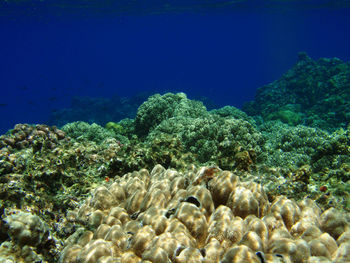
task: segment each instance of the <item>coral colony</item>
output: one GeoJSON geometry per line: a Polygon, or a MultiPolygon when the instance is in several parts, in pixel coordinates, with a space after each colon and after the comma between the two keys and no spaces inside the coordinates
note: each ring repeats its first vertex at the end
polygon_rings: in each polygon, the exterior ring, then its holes
{"type": "Polygon", "coordinates": [[[154,94],[141,104],[134,119],[127,118],[117,122],[110,120],[104,126],[82,122],[70,122],[59,128],[54,126],[19,124],[0,137],[0,173],[1,231],[0,262],[123,263],[143,262],[164,263],[228,262],[235,263],[350,263],[350,166],[350,65],[337,59],[321,59],[315,62],[305,54],[301,54],[298,63],[280,79],[259,89],[254,102],[244,105],[245,112],[230,106],[208,111],[201,102],[188,99],[184,93],[154,94]]]}

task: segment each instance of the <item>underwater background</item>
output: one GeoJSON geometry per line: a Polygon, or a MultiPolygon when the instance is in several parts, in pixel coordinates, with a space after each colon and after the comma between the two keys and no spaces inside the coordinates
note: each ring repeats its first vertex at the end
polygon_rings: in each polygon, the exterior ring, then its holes
{"type": "Polygon", "coordinates": [[[225,1],[191,0],[187,1],[87,0],[0,0],[0,260],[7,263],[48,262],[71,263],[274,263],[350,263],[350,1],[248,0],[225,1]]]}
{"type": "MultiPolygon", "coordinates": [[[[148,1],[144,3],[136,1],[53,1],[0,1],[0,32],[3,39],[0,43],[1,65],[0,75],[2,92],[0,100],[1,133],[5,133],[17,123],[40,123],[63,124],[62,116],[53,114],[63,108],[69,108],[75,97],[104,98],[142,96],[134,102],[138,107],[150,94],[183,91],[191,98],[206,99],[208,108],[229,105],[241,108],[243,103],[253,100],[256,89],[277,79],[297,62],[297,52],[306,52],[313,59],[337,57],[345,62],[350,59],[350,37],[348,33],[350,26],[349,1],[148,1]]],[[[111,121],[120,121],[118,115],[111,121]]],[[[133,109],[130,117],[136,115],[133,109]]]]}

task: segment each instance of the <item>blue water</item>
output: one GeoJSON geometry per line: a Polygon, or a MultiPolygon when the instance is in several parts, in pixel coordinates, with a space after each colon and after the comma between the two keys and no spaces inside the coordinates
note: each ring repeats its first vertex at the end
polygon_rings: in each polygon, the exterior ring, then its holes
{"type": "Polygon", "coordinates": [[[243,103],[253,99],[257,88],[277,79],[295,64],[298,52],[305,51],[314,59],[322,57],[337,57],[345,61],[350,61],[350,1],[176,1],[123,1],[72,1],[6,1],[0,0],[0,85],[1,89],[0,104],[0,135],[18,123],[47,123],[52,111],[70,106],[71,98],[75,96],[110,97],[116,94],[120,96],[132,96],[140,92],[172,92],[183,91],[190,97],[206,96],[219,106],[230,105],[241,107],[243,103]]]}

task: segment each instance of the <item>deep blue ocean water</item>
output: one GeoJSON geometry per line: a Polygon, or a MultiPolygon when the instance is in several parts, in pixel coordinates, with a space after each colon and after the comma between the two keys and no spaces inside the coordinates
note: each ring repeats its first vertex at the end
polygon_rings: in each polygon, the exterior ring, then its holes
{"type": "Polygon", "coordinates": [[[321,57],[337,57],[345,61],[350,61],[350,1],[175,1],[106,1],[57,0],[27,1],[0,0],[0,85],[1,89],[0,104],[0,135],[18,123],[47,123],[51,112],[70,106],[72,96],[108,97],[117,96],[132,96],[141,92],[157,93],[183,91],[191,98],[202,96],[209,98],[218,106],[229,105],[241,107],[243,103],[253,99],[257,88],[277,79],[295,64],[298,52],[304,51],[315,60],[321,57]]]}

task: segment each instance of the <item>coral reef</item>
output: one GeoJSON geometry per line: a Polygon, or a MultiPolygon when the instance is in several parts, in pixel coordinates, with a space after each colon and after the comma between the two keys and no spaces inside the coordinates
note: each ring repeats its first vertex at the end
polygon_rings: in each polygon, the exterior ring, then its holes
{"type": "Polygon", "coordinates": [[[30,147],[32,147],[34,152],[41,150],[41,148],[52,149],[57,145],[60,141],[65,139],[65,133],[61,130],[54,126],[50,127],[46,125],[35,125],[21,124],[17,124],[13,129],[7,132],[7,134],[0,136],[0,148],[5,148],[9,152],[13,152],[14,150],[18,150],[30,147]]]}
{"type": "Polygon", "coordinates": [[[300,125],[292,127],[277,121],[271,121],[259,126],[261,132],[265,139],[265,151],[260,158],[264,160],[258,166],[260,176],[255,176],[255,180],[263,183],[269,193],[278,193],[287,195],[289,197],[298,198],[307,195],[317,200],[319,204],[325,207],[331,207],[335,206],[344,207],[350,210],[350,197],[349,193],[350,185],[350,129],[340,129],[330,134],[323,130],[300,125]]]}
{"type": "Polygon", "coordinates": [[[21,246],[26,246],[24,245],[32,246],[36,246],[41,245],[47,241],[49,235],[47,226],[41,220],[38,216],[27,213],[20,211],[9,211],[7,216],[4,217],[4,221],[6,222],[8,228],[8,232],[11,239],[21,246]]]}
{"type": "MultiPolygon", "coordinates": [[[[57,222],[61,219],[68,208],[72,209],[76,207],[85,194],[89,192],[93,184],[105,182],[105,175],[101,176],[103,166],[113,159],[122,146],[116,139],[108,138],[98,145],[94,142],[78,143],[67,137],[63,131],[56,128],[43,125],[16,125],[16,128],[0,138],[4,146],[0,150],[0,167],[1,171],[0,184],[0,214],[2,218],[0,226],[4,227],[1,231],[0,237],[1,241],[11,238],[15,240],[17,231],[13,232],[5,230],[8,223],[12,222],[20,228],[23,220],[11,221],[11,217],[5,215],[11,213],[6,210],[20,210],[26,214],[19,214],[27,218],[25,222],[32,222],[37,223],[39,218],[49,226],[53,237],[50,242],[55,244],[48,246],[40,244],[40,254],[44,255],[47,260],[54,258],[60,245],[59,239],[75,229],[67,228],[63,231],[53,231],[57,222]],[[18,136],[18,134],[26,134],[26,136],[18,136]],[[30,219],[30,214],[34,216],[30,219]]],[[[30,252],[29,248],[24,251],[16,251],[16,246],[4,242],[3,253],[16,254],[15,258],[20,256],[32,258],[36,252],[30,252]]],[[[31,224],[28,228],[35,232],[26,236],[33,236],[40,233],[31,224]]],[[[29,259],[23,262],[35,262],[29,259]]],[[[11,224],[10,230],[14,229],[11,224]]],[[[16,259],[14,262],[21,262],[16,259]]]]}
{"type": "Polygon", "coordinates": [[[312,157],[319,154],[318,151],[323,148],[325,142],[332,140],[332,135],[323,130],[304,126],[301,125],[294,127],[289,126],[280,122],[270,121],[259,126],[259,129],[266,140],[264,153],[266,156],[264,163],[267,166],[277,166],[287,168],[296,168],[307,164],[312,166],[316,158],[312,157]]]}
{"type": "MultiPolygon", "coordinates": [[[[306,126],[309,116],[299,104],[287,104],[266,115],[252,117],[232,106],[208,111],[201,102],[189,100],[184,93],[153,95],[140,106],[135,119],[124,119],[118,122],[108,121],[105,127],[84,122],[67,123],[60,130],[56,126],[19,124],[0,138],[0,261],[9,262],[241,262],[349,262],[350,241],[350,126],[335,130],[333,125],[344,126],[335,121],[324,129],[306,126]]],[[[335,60],[319,62],[327,69],[343,64],[335,60]]]]}
{"type": "Polygon", "coordinates": [[[282,76],[282,78],[258,89],[254,101],[244,105],[243,109],[250,115],[257,116],[261,116],[266,120],[278,119],[291,125],[301,124],[330,131],[340,128],[346,128],[350,121],[350,63],[345,63],[337,58],[322,58],[317,61],[312,60],[306,53],[300,53],[298,60],[295,66],[282,76]]]}
{"type": "Polygon", "coordinates": [[[296,202],[283,196],[275,196],[273,202],[269,201],[262,186],[250,181],[244,182],[231,172],[218,169],[205,180],[201,180],[211,167],[198,168],[191,166],[183,173],[156,165],[150,173],[144,169],[115,179],[107,186],[96,188],[80,208],[70,212],[69,223],[67,219],[60,224],[74,223],[79,225],[78,230],[65,241],[64,248],[60,256],[59,262],[184,262],[280,262],[279,259],[285,262],[348,262],[350,215],[333,208],[323,211],[309,198],[296,202]]]}
{"type": "Polygon", "coordinates": [[[216,164],[225,169],[231,169],[235,164],[235,156],[238,152],[247,151],[255,152],[258,156],[262,151],[261,146],[263,146],[263,139],[260,133],[249,123],[240,119],[226,118],[213,114],[199,118],[176,117],[165,120],[160,124],[148,135],[147,140],[151,140],[158,137],[163,133],[178,137],[183,145],[184,150],[195,154],[199,162],[204,163],[209,162],[216,164]]]}
{"type": "MultiPolygon", "coordinates": [[[[174,137],[180,141],[183,151],[188,152],[195,155],[197,160],[201,163],[209,163],[218,164],[221,168],[230,169],[234,166],[241,167],[237,162],[241,158],[235,158],[236,153],[247,151],[251,152],[251,165],[255,161],[255,157],[262,153],[263,139],[260,133],[255,129],[254,125],[244,120],[232,116],[244,116],[248,120],[253,120],[237,109],[232,107],[228,107],[214,111],[207,112],[204,106],[199,102],[189,100],[184,93],[174,94],[168,93],[162,96],[158,94],[151,97],[144,103],[139,108],[135,121],[135,133],[142,137],[146,145],[152,145],[153,141],[166,136],[174,137]]],[[[248,169],[247,164],[241,168],[248,169]]]]}
{"type": "Polygon", "coordinates": [[[118,124],[110,122],[108,124],[105,128],[95,123],[91,124],[85,122],[79,121],[65,124],[61,129],[71,138],[79,142],[88,141],[92,141],[98,144],[100,144],[105,140],[109,138],[114,138],[124,143],[128,143],[128,138],[121,134],[123,129],[121,125],[117,126],[118,124]],[[114,128],[118,127],[119,129],[114,128]]]}
{"type": "Polygon", "coordinates": [[[239,109],[235,107],[231,106],[224,106],[224,107],[216,109],[210,110],[209,113],[218,115],[221,117],[228,117],[237,119],[241,119],[246,121],[252,124],[255,124],[255,121],[253,117],[246,115],[248,114],[239,109]]]}
{"type": "Polygon", "coordinates": [[[24,169],[25,163],[23,162],[19,162],[14,153],[19,150],[23,150],[30,149],[34,154],[41,151],[49,151],[53,150],[56,146],[68,140],[64,132],[56,127],[50,127],[46,125],[39,125],[17,124],[13,129],[7,132],[7,134],[0,136],[0,174],[2,175],[24,169]]]}
{"type": "Polygon", "coordinates": [[[179,116],[184,117],[196,118],[201,116],[207,114],[206,109],[202,103],[198,101],[194,101],[187,99],[186,94],[182,93],[173,94],[171,93],[167,93],[163,95],[156,94],[148,98],[148,100],[142,104],[138,109],[135,119],[135,132],[140,136],[145,136],[153,129],[163,121],[170,118],[179,116]]]}
{"type": "Polygon", "coordinates": [[[7,261],[4,262],[45,262],[45,257],[48,251],[51,253],[58,253],[58,249],[61,246],[57,246],[57,241],[50,235],[49,228],[45,222],[38,216],[30,213],[12,209],[5,209],[4,217],[3,219],[5,224],[2,231],[6,230],[12,242],[4,242],[0,247],[0,259],[7,261]],[[4,257],[6,254],[6,259],[4,257]]]}

